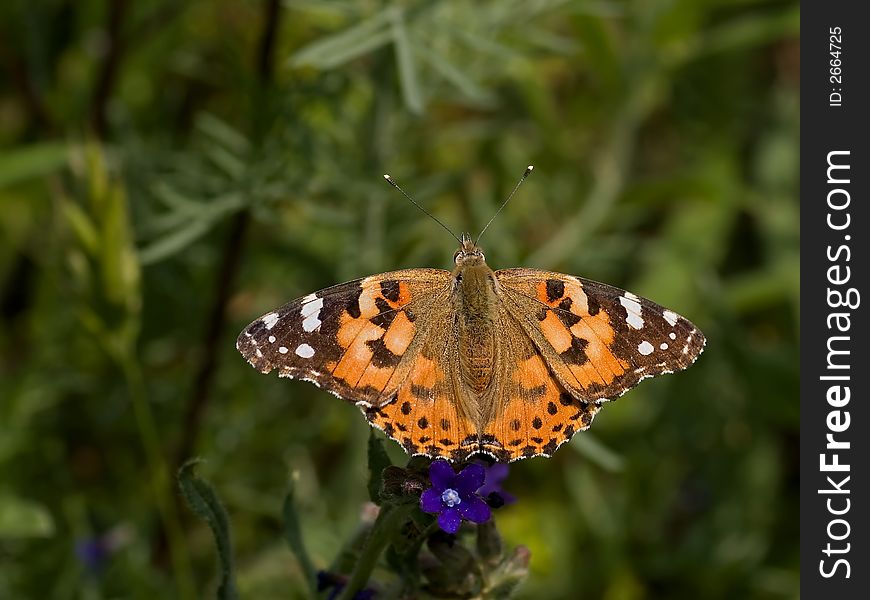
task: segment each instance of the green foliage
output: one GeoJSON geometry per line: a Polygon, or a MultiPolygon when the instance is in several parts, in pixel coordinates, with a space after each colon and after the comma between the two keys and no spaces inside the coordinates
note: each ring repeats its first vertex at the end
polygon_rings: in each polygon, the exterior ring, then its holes
{"type": "MultiPolygon", "coordinates": [[[[385,474],[378,490],[393,493],[389,469],[370,468],[365,450],[370,431],[356,409],[307,384],[260,376],[239,357],[232,342],[245,323],[284,302],[339,281],[402,267],[449,267],[454,242],[380,178],[388,172],[430,212],[457,230],[480,231],[530,162],[535,171],[481,240],[492,267],[531,266],[574,273],[625,287],[687,315],[707,333],[708,349],[689,371],[645,382],[601,411],[592,428],[553,457],[517,463],[506,486],[520,501],[498,512],[504,548],[525,547],[504,570],[504,582],[522,598],[792,598],[798,594],[798,486],[799,202],[799,5],[790,1],[437,2],[429,0],[345,2],[87,1],[0,3],[0,166],[0,597],[198,597],[215,588],[213,536],[180,502],[170,474],[193,455],[208,457],[212,481],[232,515],[239,596],[308,598],[314,569],[348,573],[370,533],[375,469],[385,474]],[[79,540],[112,538],[104,568],[91,573],[75,555],[79,540]],[[294,561],[281,540],[282,526],[297,557],[294,561]],[[290,472],[292,495],[280,510],[290,472]]],[[[395,444],[374,442],[396,466],[408,462],[395,444]]]]}
{"type": "Polygon", "coordinates": [[[218,554],[220,570],[220,579],[216,596],[220,600],[233,600],[239,597],[236,588],[234,572],[234,565],[229,518],[225,509],[218,498],[212,486],[206,481],[195,475],[194,469],[199,461],[194,459],[185,463],[178,471],[178,482],[181,493],[189,508],[199,517],[207,523],[213,534],[218,554]]]}

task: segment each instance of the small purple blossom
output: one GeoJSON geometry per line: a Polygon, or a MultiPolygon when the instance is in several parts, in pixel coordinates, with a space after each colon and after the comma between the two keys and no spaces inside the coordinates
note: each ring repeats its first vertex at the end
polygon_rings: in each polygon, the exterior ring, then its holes
{"type": "Polygon", "coordinates": [[[480,523],[488,521],[491,515],[490,507],[475,492],[484,485],[485,475],[484,467],[478,464],[469,464],[457,475],[450,464],[443,460],[436,460],[431,463],[429,473],[432,486],[423,492],[420,501],[421,508],[424,512],[438,514],[438,526],[447,533],[454,534],[458,531],[462,520],[480,523]]]}
{"type": "Polygon", "coordinates": [[[97,574],[102,571],[109,557],[110,551],[104,539],[100,537],[90,537],[76,541],[75,546],[75,554],[79,561],[87,571],[93,574],[97,574]]]}
{"type": "Polygon", "coordinates": [[[478,490],[478,494],[484,498],[491,507],[496,508],[516,502],[515,496],[503,490],[501,484],[507,477],[510,469],[506,463],[495,463],[485,467],[485,478],[484,485],[478,490]]]}

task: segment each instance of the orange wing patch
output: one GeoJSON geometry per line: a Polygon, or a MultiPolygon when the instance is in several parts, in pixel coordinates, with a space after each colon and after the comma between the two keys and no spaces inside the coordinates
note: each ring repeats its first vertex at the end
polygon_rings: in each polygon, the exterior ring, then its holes
{"type": "Polygon", "coordinates": [[[503,407],[487,426],[481,440],[482,450],[494,455],[500,460],[513,460],[540,455],[551,456],[559,446],[570,439],[578,431],[588,428],[599,407],[593,403],[587,403],[577,400],[561,386],[548,369],[541,355],[533,349],[529,339],[527,351],[534,353],[529,357],[518,362],[505,386],[505,403],[503,407]]]}
{"type": "Polygon", "coordinates": [[[475,429],[465,416],[460,414],[452,398],[451,385],[443,370],[436,361],[421,354],[415,358],[406,378],[399,388],[394,401],[384,406],[368,408],[363,411],[368,420],[400,444],[410,454],[424,454],[434,457],[443,457],[456,460],[463,458],[470,452],[463,447],[463,441],[475,436],[475,429]]]}
{"type": "Polygon", "coordinates": [[[356,303],[351,303],[340,316],[340,323],[335,339],[344,352],[331,370],[332,376],[353,388],[368,391],[370,396],[383,393],[394,373],[403,353],[407,350],[416,332],[413,313],[403,308],[411,301],[412,294],[408,282],[374,277],[362,281],[356,303]]]}
{"type": "Polygon", "coordinates": [[[608,313],[604,311],[586,294],[580,281],[573,277],[547,273],[553,277],[510,278],[510,289],[528,299],[521,308],[536,318],[528,318],[528,324],[537,329],[558,356],[557,364],[552,365],[559,373],[567,385],[592,394],[611,385],[628,370],[630,364],[613,353],[618,331],[612,326],[608,313]],[[528,300],[534,300],[533,306],[528,300]]]}

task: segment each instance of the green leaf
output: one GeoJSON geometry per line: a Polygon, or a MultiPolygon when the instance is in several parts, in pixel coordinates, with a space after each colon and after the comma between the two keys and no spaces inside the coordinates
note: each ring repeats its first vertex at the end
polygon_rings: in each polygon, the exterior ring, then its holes
{"type": "Polygon", "coordinates": [[[294,505],[295,485],[295,477],[291,477],[289,488],[283,504],[282,514],[284,521],[284,535],[290,549],[296,558],[312,592],[316,592],[316,572],[304,544],[300,522],[294,505]]]}
{"type": "Polygon", "coordinates": [[[623,458],[617,453],[603,444],[593,435],[587,432],[578,435],[576,440],[569,444],[577,452],[604,470],[611,472],[620,472],[623,468],[623,458]]]}
{"type": "Polygon", "coordinates": [[[391,461],[384,447],[383,440],[371,429],[368,442],[368,468],[369,472],[368,487],[369,496],[372,502],[379,505],[381,504],[381,492],[384,469],[392,465],[391,461]]]}
{"type": "Polygon", "coordinates": [[[418,80],[416,67],[414,63],[412,47],[401,11],[395,9],[391,14],[391,29],[398,68],[399,80],[403,98],[408,109],[415,114],[420,114],[424,111],[421,91],[418,80]]]}
{"type": "Polygon", "coordinates": [[[0,188],[31,179],[44,176],[63,167],[66,163],[67,157],[67,148],[66,144],[54,142],[35,144],[20,148],[0,155],[0,188]]]}
{"type": "Polygon", "coordinates": [[[183,224],[183,226],[159,238],[142,249],[139,253],[140,262],[144,267],[161,261],[181,251],[209,231],[211,227],[210,221],[203,219],[183,224]]]}
{"type": "Polygon", "coordinates": [[[221,600],[234,600],[238,598],[234,577],[234,571],[229,522],[227,514],[211,485],[194,474],[194,468],[201,461],[194,459],[187,462],[179,469],[178,480],[181,492],[187,504],[196,515],[206,521],[213,533],[218,552],[220,568],[220,581],[216,596],[221,600]]]}
{"type": "Polygon", "coordinates": [[[391,39],[391,35],[386,26],[389,22],[392,10],[383,10],[375,15],[339,33],[325,37],[304,47],[290,58],[290,63],[294,66],[307,65],[322,68],[334,67],[355,57],[387,43],[391,39]]]}
{"type": "Polygon", "coordinates": [[[476,102],[485,103],[492,101],[492,95],[440,54],[424,46],[417,47],[417,54],[429,64],[436,71],[465,95],[476,102]]]}
{"type": "Polygon", "coordinates": [[[51,536],[55,529],[53,518],[46,508],[41,504],[9,494],[0,492],[0,539],[43,538],[51,536]]]}

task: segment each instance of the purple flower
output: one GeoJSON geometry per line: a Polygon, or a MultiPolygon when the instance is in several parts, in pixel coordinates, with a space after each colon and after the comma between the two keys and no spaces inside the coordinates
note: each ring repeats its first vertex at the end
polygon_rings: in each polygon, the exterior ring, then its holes
{"type": "Polygon", "coordinates": [[[449,462],[442,460],[436,460],[431,463],[429,473],[432,486],[423,492],[420,501],[421,510],[428,513],[438,514],[438,523],[441,529],[450,534],[456,534],[463,520],[481,523],[488,521],[491,515],[490,508],[475,492],[484,484],[485,469],[480,464],[468,464],[459,474],[455,473],[449,462]]]}
{"type": "Polygon", "coordinates": [[[484,485],[478,490],[478,494],[484,498],[491,507],[497,508],[507,504],[515,503],[516,499],[513,495],[506,492],[502,489],[501,484],[508,477],[509,468],[506,463],[495,463],[485,468],[485,478],[484,485]]]}
{"type": "Polygon", "coordinates": [[[75,544],[75,555],[88,572],[95,574],[101,572],[109,557],[110,551],[104,539],[97,537],[91,537],[78,540],[75,544]]]}

